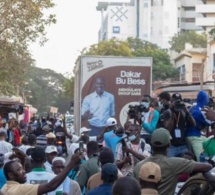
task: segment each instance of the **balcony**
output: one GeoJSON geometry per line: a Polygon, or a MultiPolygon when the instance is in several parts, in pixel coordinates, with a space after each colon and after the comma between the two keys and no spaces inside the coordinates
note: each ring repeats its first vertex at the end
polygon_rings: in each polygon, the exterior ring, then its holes
{"type": "Polygon", "coordinates": [[[196,5],[196,12],[199,13],[205,14],[208,13],[215,13],[215,4],[209,4],[205,5],[196,5]]]}
{"type": "Polygon", "coordinates": [[[212,26],[213,27],[215,23],[215,17],[213,18],[196,18],[196,26],[208,27],[212,26]]]}
{"type": "Polygon", "coordinates": [[[193,5],[193,7],[197,4],[202,4],[202,1],[198,0],[182,0],[181,2],[181,6],[184,7],[192,7],[193,5]]]}

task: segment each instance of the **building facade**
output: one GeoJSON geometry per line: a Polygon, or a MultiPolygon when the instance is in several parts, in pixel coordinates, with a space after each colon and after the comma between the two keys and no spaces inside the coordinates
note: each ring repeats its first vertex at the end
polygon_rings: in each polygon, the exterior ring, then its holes
{"type": "Polygon", "coordinates": [[[196,21],[196,25],[204,28],[205,29],[208,36],[207,49],[207,57],[206,62],[208,66],[207,67],[208,77],[210,77],[209,81],[210,80],[214,79],[215,71],[215,43],[214,38],[211,38],[209,33],[211,29],[215,28],[215,0],[203,0],[203,4],[201,5],[196,5],[196,12],[201,14],[205,17],[201,18],[197,18],[196,21]]]}
{"type": "Polygon", "coordinates": [[[102,15],[102,20],[101,27],[99,33],[99,41],[103,40],[107,40],[112,38],[116,38],[121,40],[125,40],[129,37],[137,37],[144,40],[149,41],[156,44],[162,48],[169,48],[169,42],[174,35],[182,31],[190,30],[194,30],[198,31],[202,30],[202,26],[195,26],[195,17],[201,18],[201,13],[195,13],[195,5],[202,4],[201,0],[136,0],[131,0],[128,4],[128,2],[115,3],[99,2],[96,10],[101,11],[102,15]],[[106,5],[102,10],[102,6],[106,5]]]}

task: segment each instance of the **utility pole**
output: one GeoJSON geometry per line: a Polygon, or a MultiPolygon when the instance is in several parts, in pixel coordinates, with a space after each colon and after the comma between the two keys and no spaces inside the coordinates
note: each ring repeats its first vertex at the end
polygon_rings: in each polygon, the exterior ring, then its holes
{"type": "Polygon", "coordinates": [[[204,69],[205,63],[205,59],[202,59],[202,63],[200,71],[200,90],[203,90],[204,74],[204,69]]]}

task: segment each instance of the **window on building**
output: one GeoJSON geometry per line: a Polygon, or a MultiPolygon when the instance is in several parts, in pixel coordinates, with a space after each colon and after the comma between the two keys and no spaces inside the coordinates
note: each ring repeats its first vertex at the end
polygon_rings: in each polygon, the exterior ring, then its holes
{"type": "Polygon", "coordinates": [[[180,18],[178,16],[178,20],[177,24],[179,25],[177,25],[179,29],[180,27],[180,18]]]}
{"type": "Polygon", "coordinates": [[[181,71],[179,72],[181,72],[180,76],[180,80],[183,81],[185,81],[186,77],[186,70],[185,65],[182,65],[181,67],[181,71]]]}
{"type": "Polygon", "coordinates": [[[146,8],[148,7],[148,3],[146,1],[144,4],[145,9],[146,8]]]}
{"type": "Polygon", "coordinates": [[[195,24],[195,18],[185,18],[185,22],[191,22],[189,23],[193,22],[192,23],[194,22],[195,24]]]}
{"type": "Polygon", "coordinates": [[[163,0],[151,0],[151,6],[159,6],[163,5],[163,0]]]}
{"type": "Polygon", "coordinates": [[[195,11],[195,7],[184,7],[184,10],[187,11],[195,11]]]}
{"type": "Polygon", "coordinates": [[[193,63],[192,67],[193,65],[192,72],[192,82],[199,82],[201,78],[201,76],[202,64],[200,63],[193,63]]]}

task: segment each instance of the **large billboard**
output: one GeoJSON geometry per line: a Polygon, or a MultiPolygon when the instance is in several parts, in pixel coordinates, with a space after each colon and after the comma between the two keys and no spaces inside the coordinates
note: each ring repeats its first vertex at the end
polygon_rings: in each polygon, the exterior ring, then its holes
{"type": "Polygon", "coordinates": [[[78,114],[76,128],[85,127],[92,128],[91,135],[98,135],[106,125],[107,119],[112,116],[117,120],[118,124],[123,126],[126,121],[127,117],[128,106],[136,104],[140,101],[145,94],[151,94],[151,89],[152,83],[151,79],[152,65],[152,58],[140,58],[118,57],[90,56],[82,56],[78,65],[79,66],[76,73],[79,81],[76,80],[75,86],[80,93],[79,95],[75,94],[75,106],[76,114],[78,114]]]}

